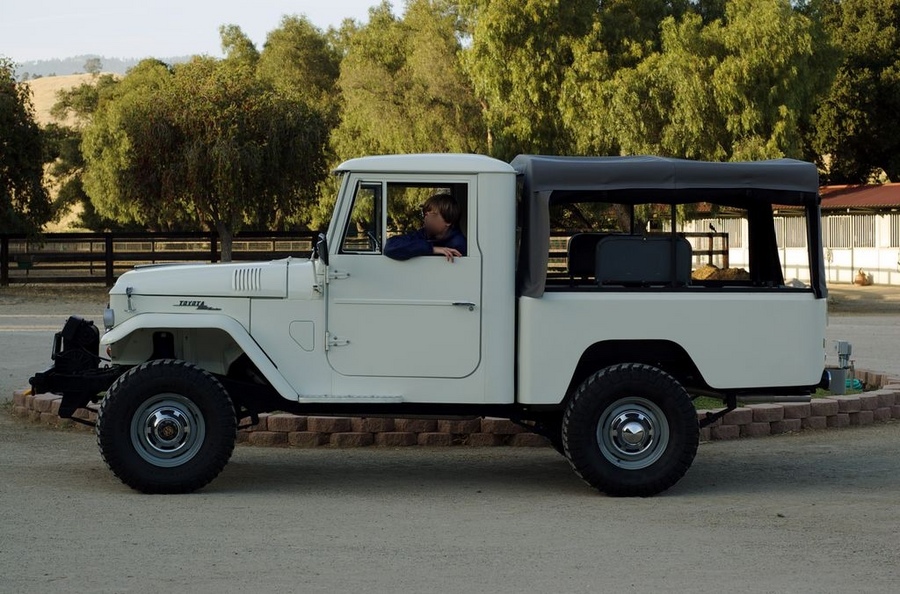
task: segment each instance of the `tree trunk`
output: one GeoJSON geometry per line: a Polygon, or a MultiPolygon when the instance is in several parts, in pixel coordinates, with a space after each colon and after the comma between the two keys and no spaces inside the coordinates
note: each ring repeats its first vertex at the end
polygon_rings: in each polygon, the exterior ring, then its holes
{"type": "Polygon", "coordinates": [[[631,227],[631,209],[626,207],[625,205],[616,203],[613,207],[617,221],[621,230],[626,233],[632,233],[633,231],[631,227]]]}
{"type": "Polygon", "coordinates": [[[219,237],[221,253],[221,262],[232,262],[233,230],[231,225],[222,221],[217,221],[216,226],[217,232],[219,237]]]}

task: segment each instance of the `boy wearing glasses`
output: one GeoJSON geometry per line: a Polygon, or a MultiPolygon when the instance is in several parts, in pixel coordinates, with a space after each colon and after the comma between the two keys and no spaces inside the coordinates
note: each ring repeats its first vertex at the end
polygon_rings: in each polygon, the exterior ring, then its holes
{"type": "Polygon", "coordinates": [[[390,238],[385,244],[384,255],[396,260],[407,260],[416,256],[436,255],[445,257],[449,262],[453,262],[454,258],[466,255],[466,239],[458,227],[460,215],[459,205],[451,195],[441,193],[430,196],[423,206],[423,227],[415,232],[390,238]]]}

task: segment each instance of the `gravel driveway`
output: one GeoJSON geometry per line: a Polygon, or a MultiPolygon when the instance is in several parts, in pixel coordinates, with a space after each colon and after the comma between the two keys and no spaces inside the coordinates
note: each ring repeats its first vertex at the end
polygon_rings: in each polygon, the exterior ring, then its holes
{"type": "Polygon", "coordinates": [[[0,590],[7,592],[155,592],[182,589],[197,593],[294,591],[453,592],[896,592],[900,575],[900,456],[900,423],[796,435],[703,444],[688,475],[665,495],[647,499],[613,499],[595,493],[577,479],[564,459],[548,448],[438,448],[314,450],[239,447],[223,474],[203,491],[187,496],[145,496],[125,488],[104,468],[90,433],[47,430],[17,422],[0,413],[0,590]]]}

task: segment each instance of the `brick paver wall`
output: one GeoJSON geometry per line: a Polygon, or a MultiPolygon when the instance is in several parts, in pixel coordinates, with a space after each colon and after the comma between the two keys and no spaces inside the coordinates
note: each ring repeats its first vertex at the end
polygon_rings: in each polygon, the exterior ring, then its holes
{"type": "MultiPolygon", "coordinates": [[[[288,414],[262,414],[258,425],[238,431],[238,442],[257,446],[282,447],[360,447],[371,446],[394,447],[421,446],[502,446],[541,447],[550,445],[547,440],[508,420],[492,418],[464,420],[440,420],[303,416],[288,414]]],[[[870,390],[861,394],[812,399],[810,403],[757,404],[737,408],[701,431],[701,441],[731,439],[866,425],[900,418],[900,378],[872,371],[857,369],[854,375],[870,390]]],[[[24,390],[14,393],[12,411],[14,415],[44,425],[92,430],[91,427],[57,417],[61,397],[54,394],[32,395],[24,390]]],[[[76,416],[85,420],[96,421],[96,412],[80,409],[76,416]]],[[[707,411],[700,410],[697,418],[705,418],[707,411]]]]}

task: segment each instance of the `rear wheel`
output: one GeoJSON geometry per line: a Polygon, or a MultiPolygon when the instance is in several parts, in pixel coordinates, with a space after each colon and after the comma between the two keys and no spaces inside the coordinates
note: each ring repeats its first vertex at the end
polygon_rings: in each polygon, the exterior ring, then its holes
{"type": "Polygon", "coordinates": [[[101,403],[97,426],[98,445],[104,460],[117,477],[132,488],[145,493],[181,493],[194,491],[206,485],[220,473],[229,459],[234,447],[236,432],[235,412],[231,400],[219,381],[209,373],[186,362],[174,360],[155,360],[130,369],[114,383],[101,403]]]}
{"type": "Polygon", "coordinates": [[[581,384],[567,405],[562,426],[562,441],[566,455],[577,474],[590,485],[612,496],[650,496],[668,489],[684,475],[694,459],[699,442],[699,428],[694,407],[688,394],[674,378],[659,369],[644,364],[620,364],[598,371],[581,384]]]}

